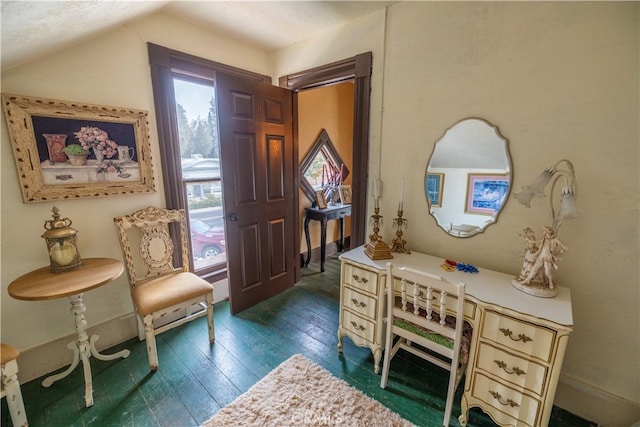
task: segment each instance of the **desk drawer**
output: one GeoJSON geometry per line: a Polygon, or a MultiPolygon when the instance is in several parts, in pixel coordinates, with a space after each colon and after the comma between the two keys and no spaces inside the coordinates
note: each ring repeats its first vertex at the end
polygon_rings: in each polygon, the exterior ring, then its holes
{"type": "Polygon", "coordinates": [[[481,369],[497,377],[536,394],[541,395],[545,383],[547,372],[547,368],[542,365],[505,352],[491,345],[484,343],[480,343],[480,347],[476,364],[477,369],[481,369]]]}
{"type": "Polygon", "coordinates": [[[342,310],[343,328],[353,332],[355,334],[370,343],[374,343],[375,333],[375,323],[347,310],[342,310]]]}
{"type": "Polygon", "coordinates": [[[490,414],[494,421],[500,425],[532,426],[537,425],[537,421],[540,416],[541,405],[539,401],[481,374],[476,374],[474,378],[472,389],[473,396],[478,399],[487,403],[489,407],[483,405],[483,409],[490,414]]]}
{"type": "Polygon", "coordinates": [[[544,327],[519,320],[510,317],[502,314],[487,310],[485,315],[481,333],[481,337],[503,345],[509,348],[522,353],[525,355],[530,355],[545,362],[550,362],[552,355],[552,349],[555,338],[555,332],[544,327]]]}
{"type": "Polygon", "coordinates": [[[376,295],[378,292],[379,278],[379,274],[351,265],[353,264],[344,263],[344,274],[342,278],[344,284],[350,285],[354,288],[376,295]]]}
{"type": "Polygon", "coordinates": [[[346,218],[347,217],[351,215],[351,209],[350,207],[348,208],[343,208],[333,214],[332,215],[332,219],[346,218]]]}
{"type": "Polygon", "coordinates": [[[343,287],[343,297],[342,306],[347,308],[372,320],[376,319],[375,318],[377,306],[377,302],[376,298],[361,293],[347,286],[343,287]]]}

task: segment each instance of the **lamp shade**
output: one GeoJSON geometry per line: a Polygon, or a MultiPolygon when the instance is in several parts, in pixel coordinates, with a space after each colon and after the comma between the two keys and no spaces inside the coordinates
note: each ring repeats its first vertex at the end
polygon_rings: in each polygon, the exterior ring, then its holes
{"type": "Polygon", "coordinates": [[[514,196],[519,202],[527,207],[532,207],[530,206],[531,200],[535,197],[545,197],[544,193],[544,189],[551,179],[555,171],[553,168],[548,168],[543,171],[536,179],[531,185],[522,187],[522,191],[514,194],[514,196]]]}
{"type": "Polygon", "coordinates": [[[575,193],[571,187],[563,187],[561,193],[561,201],[560,210],[554,218],[554,230],[556,230],[563,221],[569,219],[576,219],[579,215],[577,211],[575,197],[575,193]]]}

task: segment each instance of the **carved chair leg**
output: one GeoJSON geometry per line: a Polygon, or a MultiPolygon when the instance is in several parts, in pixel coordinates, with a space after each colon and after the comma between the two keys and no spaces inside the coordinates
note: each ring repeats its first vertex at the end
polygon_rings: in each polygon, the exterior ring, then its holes
{"type": "Polygon", "coordinates": [[[7,404],[13,425],[22,427],[28,425],[22,396],[17,376],[18,370],[18,366],[16,360],[11,360],[2,366],[2,379],[3,387],[6,392],[7,404]]]}
{"type": "Polygon", "coordinates": [[[141,318],[141,316],[136,316],[137,326],[139,342],[145,339],[145,329],[144,324],[141,318]]]}
{"type": "Polygon", "coordinates": [[[146,342],[148,357],[149,364],[151,372],[156,372],[158,368],[158,359],[156,343],[154,330],[153,323],[153,314],[148,315],[144,316],[144,325],[146,342]]]}
{"type": "Polygon", "coordinates": [[[206,297],[208,327],[209,339],[210,343],[213,343],[215,340],[214,317],[213,319],[213,293],[209,293],[206,297]]]}

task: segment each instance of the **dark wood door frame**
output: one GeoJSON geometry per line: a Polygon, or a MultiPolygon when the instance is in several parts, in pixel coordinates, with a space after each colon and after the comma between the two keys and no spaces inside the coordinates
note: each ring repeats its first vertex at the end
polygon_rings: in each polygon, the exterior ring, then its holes
{"type": "MultiPolygon", "coordinates": [[[[352,181],[353,196],[352,201],[351,242],[351,246],[355,247],[365,243],[366,229],[366,210],[368,171],[369,148],[370,98],[372,62],[372,52],[367,52],[343,60],[280,77],[278,85],[296,92],[352,80],[354,81],[354,112],[353,135],[353,164],[352,169],[353,177],[358,178],[352,181]]],[[[294,140],[298,147],[297,134],[297,97],[294,93],[294,140]]]]}

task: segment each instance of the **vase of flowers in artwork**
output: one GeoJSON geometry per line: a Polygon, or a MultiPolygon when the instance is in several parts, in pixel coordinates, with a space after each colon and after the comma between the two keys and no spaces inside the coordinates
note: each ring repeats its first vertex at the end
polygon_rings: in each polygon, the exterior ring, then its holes
{"type": "Polygon", "coordinates": [[[49,157],[49,162],[52,164],[58,163],[62,163],[66,162],[67,158],[66,154],[64,152],[64,148],[66,143],[67,135],[65,134],[42,134],[46,141],[49,157]]]}
{"type": "Polygon", "coordinates": [[[75,136],[84,150],[89,152],[91,149],[99,165],[105,158],[110,159],[118,154],[118,144],[110,139],[107,132],[97,127],[85,126],[87,127],[81,127],[79,131],[74,133],[75,136]]]}
{"type": "Polygon", "coordinates": [[[71,165],[76,166],[83,166],[87,164],[87,159],[89,152],[83,149],[82,145],[75,144],[71,144],[66,146],[63,150],[67,156],[71,165]]]}

